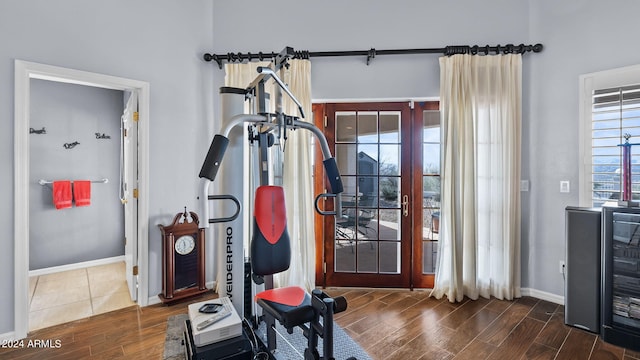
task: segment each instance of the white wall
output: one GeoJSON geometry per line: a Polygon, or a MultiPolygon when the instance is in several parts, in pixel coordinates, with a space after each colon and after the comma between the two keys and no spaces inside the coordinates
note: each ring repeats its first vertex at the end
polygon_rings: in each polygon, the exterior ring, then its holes
{"type": "MultiPolygon", "coordinates": [[[[61,0],[56,1],[11,0],[0,2],[0,129],[0,163],[4,169],[0,173],[0,186],[3,195],[0,204],[0,226],[6,234],[13,234],[13,165],[14,161],[13,118],[14,59],[18,59],[150,82],[150,125],[149,233],[150,297],[161,292],[161,238],[156,223],[169,224],[176,212],[183,211],[184,206],[196,210],[198,174],[205,153],[209,145],[213,112],[211,79],[213,67],[201,60],[201,52],[212,47],[212,0],[180,1],[168,0],[106,1],[61,0]]],[[[13,331],[14,287],[14,236],[3,236],[0,243],[4,251],[0,251],[0,334],[13,331]]]]}

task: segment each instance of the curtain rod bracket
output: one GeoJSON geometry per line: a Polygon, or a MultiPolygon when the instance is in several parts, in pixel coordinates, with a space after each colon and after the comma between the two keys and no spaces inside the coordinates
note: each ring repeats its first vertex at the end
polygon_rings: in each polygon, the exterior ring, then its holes
{"type": "Polygon", "coordinates": [[[376,57],[376,52],[375,48],[371,48],[368,53],[367,58],[366,64],[367,66],[369,65],[371,60],[376,57]]]}

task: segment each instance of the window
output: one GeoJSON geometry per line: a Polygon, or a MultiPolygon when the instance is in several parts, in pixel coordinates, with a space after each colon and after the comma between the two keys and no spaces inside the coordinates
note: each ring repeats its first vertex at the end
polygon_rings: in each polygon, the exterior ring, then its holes
{"type": "MultiPolygon", "coordinates": [[[[640,85],[594,90],[592,98],[591,144],[592,184],[591,192],[593,206],[599,206],[608,201],[621,199],[621,148],[620,144],[624,143],[625,134],[630,135],[630,143],[638,143],[640,134],[640,85]]],[[[637,174],[632,177],[632,187],[633,199],[640,199],[640,165],[632,158],[640,153],[640,146],[631,146],[632,160],[632,174],[637,174]]]]}
{"type": "MultiPolygon", "coordinates": [[[[580,153],[582,160],[579,183],[581,206],[598,207],[609,201],[616,201],[620,198],[621,180],[621,149],[618,145],[624,143],[624,134],[631,134],[630,143],[640,143],[640,65],[581,75],[580,80],[580,153]]],[[[632,183],[633,199],[640,199],[640,145],[631,147],[632,159],[632,183]]]]}

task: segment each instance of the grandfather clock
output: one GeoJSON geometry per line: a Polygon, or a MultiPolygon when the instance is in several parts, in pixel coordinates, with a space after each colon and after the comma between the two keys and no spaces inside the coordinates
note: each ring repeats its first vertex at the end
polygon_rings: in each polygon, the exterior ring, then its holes
{"type": "Polygon", "coordinates": [[[158,295],[161,301],[166,304],[170,304],[194,296],[209,292],[205,285],[205,230],[198,227],[198,216],[193,212],[187,213],[186,207],[183,213],[177,213],[172,224],[168,226],[158,225],[162,234],[162,293],[158,295]]]}

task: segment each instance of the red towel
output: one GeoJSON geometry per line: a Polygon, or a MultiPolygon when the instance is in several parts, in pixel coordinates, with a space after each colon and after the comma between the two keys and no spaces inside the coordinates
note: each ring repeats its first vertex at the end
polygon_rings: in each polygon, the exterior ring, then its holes
{"type": "Polygon", "coordinates": [[[72,206],[72,201],[71,182],[67,180],[62,181],[53,181],[53,202],[56,209],[68,208],[72,206]]]}
{"type": "Polygon", "coordinates": [[[90,205],[91,193],[91,181],[85,180],[75,180],[73,184],[75,205],[79,207],[82,206],[86,206],[90,205]]]}

